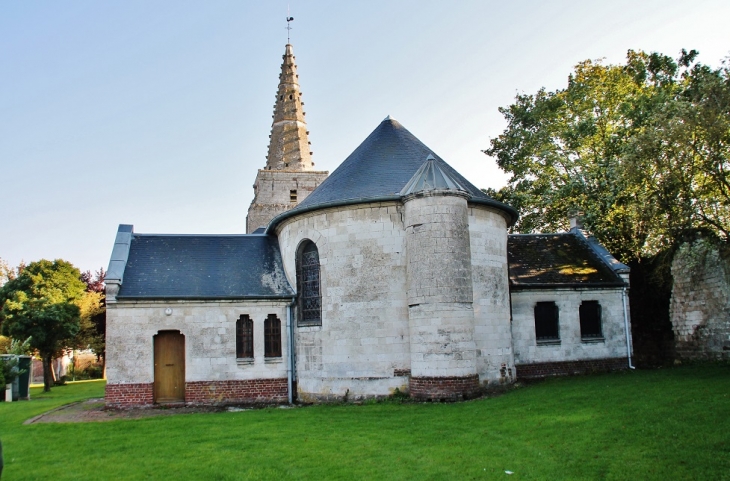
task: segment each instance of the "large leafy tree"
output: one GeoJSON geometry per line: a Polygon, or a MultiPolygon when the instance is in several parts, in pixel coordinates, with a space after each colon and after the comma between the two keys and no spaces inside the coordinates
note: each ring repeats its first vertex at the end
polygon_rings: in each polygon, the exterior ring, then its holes
{"type": "Polygon", "coordinates": [[[52,384],[51,362],[54,356],[69,344],[79,330],[80,314],[78,303],[82,298],[87,286],[80,280],[80,271],[67,261],[61,260],[50,261],[42,260],[28,264],[14,279],[9,281],[0,288],[0,320],[3,334],[19,339],[31,338],[31,346],[38,351],[42,359],[44,374],[44,391],[49,391],[52,384]]]}
{"type": "Polygon", "coordinates": [[[588,60],[577,65],[564,89],[517,95],[513,104],[500,110],[509,124],[502,134],[493,140],[485,153],[496,158],[498,165],[512,176],[507,186],[491,195],[518,208],[521,218],[511,231],[523,233],[567,230],[569,211],[582,211],[584,224],[614,255],[631,266],[631,312],[636,352],[647,365],[671,360],[672,333],[668,310],[672,282],[669,265],[675,246],[698,235],[730,243],[730,70],[727,64],[715,69],[697,62],[697,51],[683,51],[677,60],[663,54],[629,51],[624,65],[608,65],[588,60]]]}
{"type": "Polygon", "coordinates": [[[494,194],[497,198],[518,208],[522,217],[512,230],[518,232],[556,231],[567,228],[567,213],[572,210],[583,211],[585,225],[613,252],[626,262],[655,254],[675,244],[690,232],[704,231],[730,241],[730,183],[728,178],[730,143],[730,72],[726,65],[716,70],[696,62],[697,51],[683,52],[677,61],[662,54],[629,51],[625,65],[604,65],[600,62],[585,61],[576,66],[566,88],[550,92],[543,89],[532,95],[517,95],[514,104],[500,110],[508,122],[506,130],[492,141],[485,153],[496,158],[500,167],[512,175],[507,187],[494,194]]]}

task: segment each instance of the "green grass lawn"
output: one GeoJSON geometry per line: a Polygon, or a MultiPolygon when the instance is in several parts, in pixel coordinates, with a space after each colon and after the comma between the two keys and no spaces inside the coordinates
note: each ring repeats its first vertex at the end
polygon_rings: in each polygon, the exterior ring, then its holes
{"type": "Polygon", "coordinates": [[[452,404],[400,404],[330,405],[291,409],[274,408],[239,412],[205,413],[97,423],[21,425],[25,420],[59,405],[103,394],[103,382],[79,382],[56,388],[47,396],[33,389],[30,402],[0,403],[0,432],[6,461],[2,481],[20,479],[198,479],[209,480],[260,479],[625,479],[730,479],[730,365],[715,364],[556,379],[520,388],[495,398],[452,404]]]}

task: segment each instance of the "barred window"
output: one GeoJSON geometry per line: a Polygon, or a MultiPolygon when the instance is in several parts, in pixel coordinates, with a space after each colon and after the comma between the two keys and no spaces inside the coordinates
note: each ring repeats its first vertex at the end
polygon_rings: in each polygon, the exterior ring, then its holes
{"type": "Polygon", "coordinates": [[[248,315],[245,314],[240,316],[236,323],[236,358],[254,358],[253,341],[253,322],[248,315]]]}
{"type": "Polygon", "coordinates": [[[602,338],[601,307],[598,301],[583,301],[580,306],[579,311],[580,319],[581,337],[585,339],[598,338],[602,338]]]}
{"type": "Polygon", "coordinates": [[[297,258],[297,281],[298,303],[298,325],[302,326],[321,325],[321,306],[320,283],[320,266],[318,252],[316,245],[310,241],[306,241],[300,246],[297,258]]]}
{"type": "Polygon", "coordinates": [[[537,341],[559,341],[559,313],[558,308],[554,302],[537,302],[534,309],[535,323],[535,329],[537,341]]]}
{"type": "Polygon", "coordinates": [[[265,357],[282,357],[281,338],[281,320],[274,314],[269,314],[267,318],[264,322],[265,346],[265,357]]]}

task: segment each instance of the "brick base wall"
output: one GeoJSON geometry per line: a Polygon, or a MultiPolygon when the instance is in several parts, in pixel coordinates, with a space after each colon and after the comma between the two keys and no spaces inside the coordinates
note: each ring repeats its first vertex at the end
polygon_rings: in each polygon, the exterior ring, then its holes
{"type": "Polygon", "coordinates": [[[411,377],[409,384],[410,396],[416,399],[442,401],[440,400],[454,401],[472,398],[477,396],[481,393],[478,375],[455,377],[411,377]]]}
{"type": "Polygon", "coordinates": [[[187,382],[185,392],[186,402],[197,404],[278,403],[288,401],[287,378],[278,378],[276,379],[235,380],[223,381],[209,381],[187,382]]]}
{"type": "Polygon", "coordinates": [[[533,379],[553,376],[583,374],[593,372],[604,372],[624,369],[628,369],[628,360],[625,356],[621,358],[608,358],[591,360],[575,361],[553,362],[515,365],[516,369],[517,379],[533,379]]]}
{"type": "Polygon", "coordinates": [[[105,390],[105,401],[107,405],[118,406],[143,406],[153,404],[153,383],[141,383],[139,384],[107,384],[105,390]]]}
{"type": "MultiPolygon", "coordinates": [[[[185,389],[185,402],[192,404],[230,404],[279,403],[288,401],[287,378],[280,379],[263,379],[232,381],[209,381],[187,382],[185,389]]],[[[107,405],[122,407],[145,406],[154,404],[153,393],[153,383],[144,384],[107,384],[105,392],[105,401],[107,405]]]]}

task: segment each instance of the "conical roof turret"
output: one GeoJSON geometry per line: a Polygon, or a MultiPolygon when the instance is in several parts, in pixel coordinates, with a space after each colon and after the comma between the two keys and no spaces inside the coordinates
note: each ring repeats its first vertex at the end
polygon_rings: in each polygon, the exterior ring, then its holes
{"type": "Polygon", "coordinates": [[[292,44],[287,44],[285,48],[274,109],[273,119],[266,165],[266,170],[291,170],[295,171],[312,170],[311,152],[304,112],[294,55],[292,44]]]}
{"type": "Polygon", "coordinates": [[[400,192],[401,197],[425,191],[430,191],[445,190],[467,192],[454,177],[443,169],[436,161],[437,160],[430,153],[423,164],[400,192]]]}

